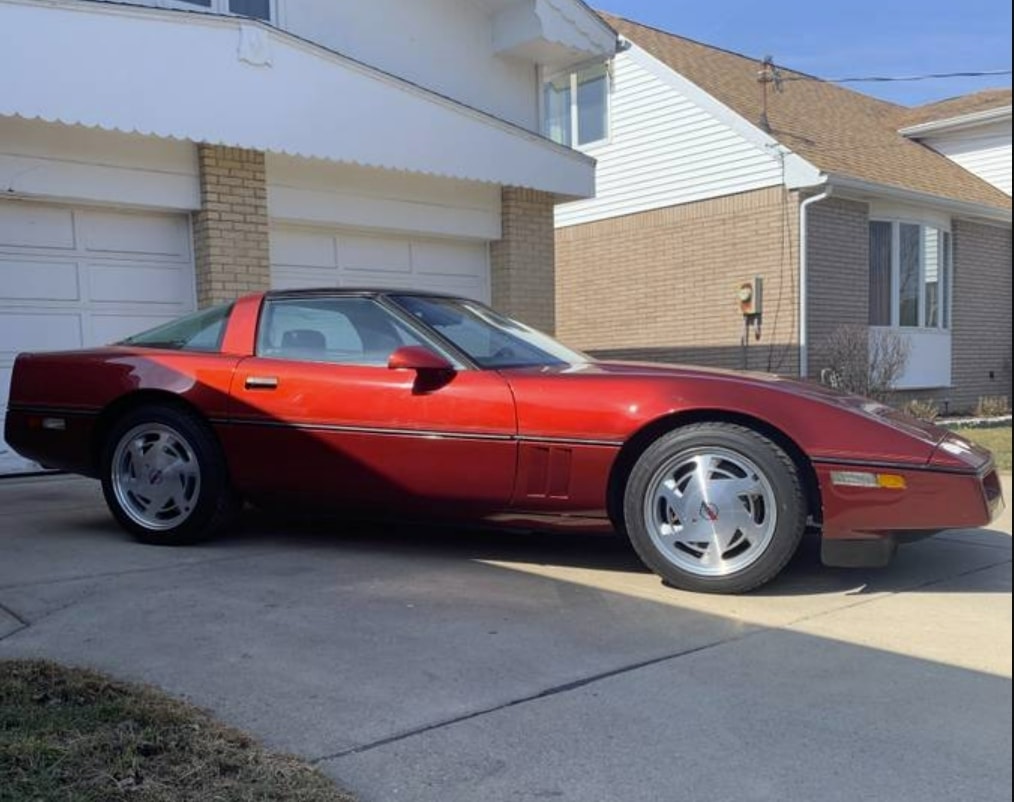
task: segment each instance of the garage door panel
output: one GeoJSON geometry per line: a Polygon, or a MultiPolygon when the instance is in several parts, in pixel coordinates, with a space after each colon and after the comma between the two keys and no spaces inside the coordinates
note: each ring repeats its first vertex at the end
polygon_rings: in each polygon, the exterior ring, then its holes
{"type": "Polygon", "coordinates": [[[22,312],[0,311],[0,359],[13,356],[22,351],[33,350],[56,350],[82,347],[83,343],[81,314],[73,312],[59,313],[47,313],[42,311],[22,312]]]}
{"type": "Polygon", "coordinates": [[[481,301],[489,301],[489,273],[487,244],[483,242],[351,232],[278,225],[272,228],[272,287],[283,289],[328,286],[367,286],[388,289],[419,289],[465,295],[481,301]]]}
{"type": "Polygon", "coordinates": [[[270,256],[272,264],[297,266],[334,268],[336,263],[335,238],[331,233],[320,233],[301,230],[278,229],[271,232],[270,256]]]}
{"type": "MultiPolygon", "coordinates": [[[[0,200],[0,438],[13,361],[18,352],[70,349],[112,342],[175,318],[195,309],[194,280],[188,216],[178,214],[138,213],[0,200]]],[[[14,453],[0,440],[0,474],[37,468],[14,453]]]]}
{"type": "Polygon", "coordinates": [[[276,289],[295,289],[334,286],[338,286],[338,272],[335,267],[321,268],[314,268],[284,265],[275,265],[272,269],[272,287],[276,289]]]}
{"type": "Polygon", "coordinates": [[[91,343],[95,345],[102,345],[111,344],[175,319],[180,316],[176,313],[161,315],[140,314],[132,315],[113,315],[93,314],[90,319],[91,328],[90,337],[91,343]]]}
{"type": "Polygon", "coordinates": [[[80,301],[80,290],[78,278],[78,266],[76,261],[39,261],[0,254],[0,305],[6,301],[80,301]]]}
{"type": "Polygon", "coordinates": [[[77,213],[78,229],[83,246],[87,251],[137,255],[188,260],[190,252],[190,232],[186,218],[178,215],[123,213],[100,211],[86,211],[77,213]]]}
{"type": "Polygon", "coordinates": [[[92,301],[108,303],[149,303],[185,305],[188,297],[191,293],[185,281],[181,280],[182,267],[171,265],[142,265],[124,264],[88,264],[89,286],[89,296],[92,301]]]}
{"type": "Polygon", "coordinates": [[[409,241],[378,237],[345,235],[338,238],[338,261],[340,269],[360,273],[410,273],[412,269],[411,253],[409,241]]]}
{"type": "Polygon", "coordinates": [[[21,202],[4,203],[4,208],[0,214],[0,248],[36,248],[73,249],[75,244],[73,215],[70,209],[21,202]]]}
{"type": "Polygon", "coordinates": [[[484,301],[485,297],[485,283],[474,277],[461,277],[421,276],[412,286],[422,290],[463,296],[477,300],[484,301]]]}
{"type": "Polygon", "coordinates": [[[438,275],[468,277],[475,277],[475,264],[484,262],[486,258],[486,246],[482,244],[444,242],[438,241],[414,242],[412,248],[412,259],[415,272],[420,275],[438,275]]]}

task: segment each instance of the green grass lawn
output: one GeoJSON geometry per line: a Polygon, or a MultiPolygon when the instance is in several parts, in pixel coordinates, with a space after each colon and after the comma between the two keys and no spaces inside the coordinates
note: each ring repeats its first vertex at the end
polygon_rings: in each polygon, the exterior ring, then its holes
{"type": "Polygon", "coordinates": [[[992,427],[958,428],[953,430],[958,434],[989,449],[993,452],[997,467],[1001,470],[1010,471],[1012,466],[1012,428],[1010,424],[1006,426],[992,427]]]}
{"type": "Polygon", "coordinates": [[[245,734],[217,723],[203,711],[173,699],[152,688],[117,682],[94,672],[68,668],[44,661],[0,661],[0,802],[121,802],[348,802],[353,802],[323,775],[293,757],[268,753],[245,734]]]}

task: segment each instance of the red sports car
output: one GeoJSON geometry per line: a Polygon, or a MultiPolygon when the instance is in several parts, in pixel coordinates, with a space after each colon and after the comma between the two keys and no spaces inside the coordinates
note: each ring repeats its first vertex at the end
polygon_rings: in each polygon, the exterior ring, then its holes
{"type": "Polygon", "coordinates": [[[672,585],[698,591],[743,592],[771,580],[789,560],[808,524],[821,528],[823,562],[834,565],[884,565],[901,539],[990,522],[1004,502],[990,453],[940,428],[917,422],[875,402],[777,376],[685,367],[595,361],[472,300],[414,292],[328,289],[266,292],[194,314],[108,347],[74,352],[23,354],[15,361],[5,438],[20,454],[41,464],[99,478],[110,510],[120,524],[144,542],[170,545],[201,541],[229,522],[243,500],[332,506],[360,514],[484,521],[520,526],[613,529],[624,532],[643,561],[672,585]]]}

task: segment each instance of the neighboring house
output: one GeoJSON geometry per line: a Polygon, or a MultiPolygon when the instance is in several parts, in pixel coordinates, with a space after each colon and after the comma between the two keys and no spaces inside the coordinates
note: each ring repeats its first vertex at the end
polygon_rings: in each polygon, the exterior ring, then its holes
{"type": "MultiPolygon", "coordinates": [[[[324,0],[138,0],[134,2],[0,0],[0,380],[0,423],[14,355],[23,350],[77,347],[109,342],[205,305],[270,286],[379,285],[444,290],[482,299],[548,330],[554,327],[553,204],[594,194],[594,160],[540,135],[541,76],[612,57],[616,34],[579,0],[375,0],[365,3],[324,0]]],[[[0,442],[0,473],[27,467],[0,442]]]]}
{"type": "Polygon", "coordinates": [[[900,133],[941,153],[1000,189],[1010,197],[1012,190],[1012,93],[1010,89],[987,90],[918,107],[902,112],[896,123],[900,126],[900,133]]]}
{"type": "MultiPolygon", "coordinates": [[[[951,411],[971,409],[981,396],[1011,394],[1011,90],[978,95],[911,110],[779,67],[780,84],[761,82],[761,62],[608,15],[602,16],[625,40],[609,72],[607,123],[577,145],[598,160],[596,197],[557,206],[557,334],[571,345],[608,357],[689,362],[817,377],[825,365],[823,345],[844,324],[889,328],[910,342],[910,358],[899,384],[911,397],[932,398],[951,411]],[[763,278],[762,324],[745,338],[737,291],[755,277],[763,278]]],[[[558,137],[586,114],[579,89],[569,97],[571,113],[546,129],[558,137]]]]}

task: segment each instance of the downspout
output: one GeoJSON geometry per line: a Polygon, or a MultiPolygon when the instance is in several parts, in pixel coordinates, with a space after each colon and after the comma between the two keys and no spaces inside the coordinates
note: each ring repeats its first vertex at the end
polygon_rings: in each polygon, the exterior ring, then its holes
{"type": "Polygon", "coordinates": [[[799,214],[799,308],[799,376],[805,379],[808,375],[808,353],[809,349],[807,308],[808,292],[807,224],[807,212],[810,205],[824,200],[831,196],[832,188],[828,184],[826,189],[821,193],[808,198],[800,203],[799,214]]]}

